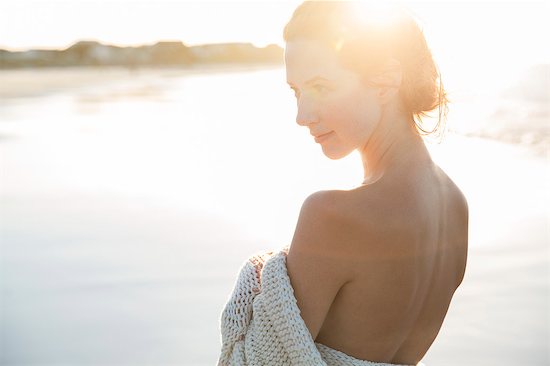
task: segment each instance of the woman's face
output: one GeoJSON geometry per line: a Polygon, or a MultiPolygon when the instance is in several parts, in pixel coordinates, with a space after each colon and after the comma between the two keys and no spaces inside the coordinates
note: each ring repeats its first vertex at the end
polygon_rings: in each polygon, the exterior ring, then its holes
{"type": "Polygon", "coordinates": [[[321,146],[326,156],[332,159],[339,159],[346,156],[357,148],[363,148],[380,120],[381,114],[381,106],[378,101],[376,89],[368,87],[362,83],[358,74],[341,66],[335,53],[327,46],[318,41],[306,40],[288,41],[285,48],[285,60],[287,81],[295,93],[297,100],[297,114],[296,121],[299,125],[308,127],[312,135],[329,134],[317,141],[321,146]]]}

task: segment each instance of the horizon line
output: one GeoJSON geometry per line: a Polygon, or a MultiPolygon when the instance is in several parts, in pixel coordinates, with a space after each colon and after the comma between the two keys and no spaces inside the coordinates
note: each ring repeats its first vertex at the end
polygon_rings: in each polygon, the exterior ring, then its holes
{"type": "Polygon", "coordinates": [[[180,42],[187,47],[191,47],[209,45],[234,44],[251,44],[257,48],[264,48],[268,46],[275,45],[284,48],[284,42],[271,42],[258,44],[257,42],[247,41],[226,41],[204,42],[191,44],[179,39],[160,39],[152,42],[132,43],[114,43],[98,40],[100,39],[88,38],[83,38],[74,41],[65,46],[32,46],[23,48],[21,47],[11,47],[0,44],[0,50],[12,52],[43,51],[62,51],[67,49],[80,42],[95,42],[107,46],[111,46],[123,48],[128,47],[133,47],[135,48],[147,46],[153,46],[156,44],[164,42],[180,42]]]}

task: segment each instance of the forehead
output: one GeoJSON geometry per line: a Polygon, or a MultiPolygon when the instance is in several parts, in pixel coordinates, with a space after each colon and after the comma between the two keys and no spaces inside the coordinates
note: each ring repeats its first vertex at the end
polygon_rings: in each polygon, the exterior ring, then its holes
{"type": "Polygon", "coordinates": [[[285,62],[287,81],[292,84],[299,85],[312,78],[318,76],[331,80],[338,80],[349,76],[350,72],[342,67],[335,52],[328,46],[318,41],[310,40],[296,40],[287,42],[285,46],[285,62]]]}

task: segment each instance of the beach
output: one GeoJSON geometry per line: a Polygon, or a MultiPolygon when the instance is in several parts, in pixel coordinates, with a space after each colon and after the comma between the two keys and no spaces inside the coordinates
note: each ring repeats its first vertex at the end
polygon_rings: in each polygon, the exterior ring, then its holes
{"type": "MultiPolygon", "coordinates": [[[[75,70],[20,71],[19,78],[4,70],[0,74],[0,325],[0,365],[146,365],[215,365],[221,345],[220,316],[244,260],[258,251],[280,248],[291,240],[302,201],[312,192],[325,189],[349,189],[361,183],[361,166],[357,154],[335,162],[327,159],[305,130],[295,125],[293,96],[284,83],[284,70],[277,68],[187,72],[180,70],[75,70]]],[[[440,144],[427,144],[435,162],[454,180],[468,199],[470,214],[468,263],[465,278],[453,298],[441,331],[422,362],[428,365],[549,365],[550,233],[550,158],[547,138],[537,139],[535,145],[453,132],[440,144]]],[[[449,122],[457,124],[451,112],[449,122]]]]}

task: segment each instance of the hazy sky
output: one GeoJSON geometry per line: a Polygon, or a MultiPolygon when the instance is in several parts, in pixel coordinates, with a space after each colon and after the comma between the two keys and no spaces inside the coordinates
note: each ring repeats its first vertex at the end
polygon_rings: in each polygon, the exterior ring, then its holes
{"type": "MultiPolygon", "coordinates": [[[[0,0],[0,48],[19,50],[31,48],[65,48],[80,39],[95,40],[110,44],[125,45],[150,44],[160,40],[180,40],[189,45],[220,42],[251,42],[258,46],[276,43],[283,46],[282,31],[284,25],[300,1],[244,1],[238,2],[117,0],[0,0]]],[[[461,70],[451,74],[459,80],[464,73],[479,73],[497,83],[516,69],[527,64],[550,62],[549,51],[549,1],[486,1],[482,2],[470,0],[457,2],[444,1],[432,2],[401,1],[422,21],[428,42],[442,69],[447,67],[461,70]]]]}
{"type": "Polygon", "coordinates": [[[63,0],[59,1],[43,0],[0,0],[0,47],[11,49],[42,48],[64,48],[81,39],[96,39],[102,42],[123,45],[132,45],[155,42],[161,39],[180,40],[189,45],[203,43],[233,41],[251,42],[259,46],[282,42],[282,27],[300,1],[275,2],[271,1],[243,1],[239,2],[185,1],[109,0],[63,0]]]}

